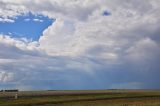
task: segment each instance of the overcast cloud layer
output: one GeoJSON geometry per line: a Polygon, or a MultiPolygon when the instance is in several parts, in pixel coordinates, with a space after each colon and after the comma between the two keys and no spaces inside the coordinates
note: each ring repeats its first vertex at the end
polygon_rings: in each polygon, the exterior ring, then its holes
{"type": "Polygon", "coordinates": [[[160,72],[160,23],[160,0],[67,0],[0,0],[0,22],[14,22],[15,17],[31,12],[34,14],[42,14],[51,18],[55,19],[55,22],[45,30],[39,40],[40,41],[31,41],[24,38],[12,38],[8,35],[0,35],[0,88],[18,88],[22,90],[39,89],[94,89],[117,88],[145,88],[147,89],[152,88],[156,89],[160,88],[159,78],[160,72]]]}

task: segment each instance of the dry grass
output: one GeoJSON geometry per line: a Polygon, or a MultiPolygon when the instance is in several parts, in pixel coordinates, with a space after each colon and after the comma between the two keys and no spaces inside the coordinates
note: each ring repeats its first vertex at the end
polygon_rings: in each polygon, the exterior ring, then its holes
{"type": "MultiPolygon", "coordinates": [[[[106,100],[108,99],[104,100],[102,100],[88,101],[74,102],[59,104],[55,105],[57,106],[160,106],[160,97],[156,98],[158,97],[147,97],[149,98],[145,97],[147,98],[130,98],[118,99],[106,100]]],[[[43,105],[46,106],[53,106],[53,104],[49,104],[47,105],[43,105]]]]}

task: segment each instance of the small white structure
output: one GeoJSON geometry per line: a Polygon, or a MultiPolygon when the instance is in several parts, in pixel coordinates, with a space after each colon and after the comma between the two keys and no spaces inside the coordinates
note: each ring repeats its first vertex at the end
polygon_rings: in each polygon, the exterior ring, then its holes
{"type": "Polygon", "coordinates": [[[18,99],[18,94],[16,92],[15,97],[15,99],[18,99]]]}

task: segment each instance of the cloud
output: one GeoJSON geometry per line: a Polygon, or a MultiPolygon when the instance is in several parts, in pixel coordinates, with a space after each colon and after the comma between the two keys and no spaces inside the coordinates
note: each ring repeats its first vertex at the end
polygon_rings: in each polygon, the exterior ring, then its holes
{"type": "MultiPolygon", "coordinates": [[[[38,42],[12,38],[6,35],[0,35],[0,42],[0,53],[0,63],[1,81],[4,82],[0,86],[7,87],[15,87],[33,89],[84,89],[125,88],[160,88],[159,81],[159,70],[160,68],[158,64],[160,55],[159,30],[160,26],[159,25],[160,8],[159,6],[160,2],[157,0],[132,0],[128,1],[110,0],[104,0],[100,1],[96,0],[86,0],[82,1],[76,0],[72,0],[66,3],[65,0],[48,0],[40,2],[39,1],[23,0],[1,0],[0,17],[7,17],[6,20],[31,11],[35,15],[40,13],[54,19],[56,19],[54,23],[46,29],[44,31],[38,42]],[[107,17],[103,15],[107,12],[111,13],[107,17]],[[10,76],[12,77],[7,77],[6,75],[10,76]]],[[[38,19],[34,19],[34,21],[42,21],[38,19]]]]}
{"type": "MultiPolygon", "coordinates": [[[[24,88],[21,86],[27,86],[32,89],[38,89],[38,88],[42,89],[46,89],[57,88],[64,89],[63,86],[65,85],[57,84],[57,87],[52,85],[58,82],[67,83],[71,86],[73,82],[74,84],[79,83],[72,80],[72,77],[79,78],[79,80],[82,80],[80,76],[76,76],[82,74],[81,77],[85,71],[86,76],[92,76],[92,62],[87,59],[84,60],[83,58],[79,59],[80,58],[61,57],[57,57],[51,56],[46,55],[40,51],[41,50],[37,51],[35,49],[29,50],[31,49],[24,49],[15,45],[13,45],[9,41],[8,45],[5,41],[4,45],[1,44],[0,49],[5,51],[6,52],[1,51],[0,54],[1,57],[0,62],[1,83],[2,89],[5,85],[9,86],[5,88],[19,87],[17,88],[24,88]],[[85,61],[85,63],[82,62],[85,61]],[[36,86],[33,85],[37,84],[36,85],[36,86]],[[52,84],[51,85],[47,85],[50,84],[52,84]],[[42,77],[43,74],[43,79],[42,77]]],[[[29,45],[24,45],[27,46],[29,45]]]]}
{"type": "Polygon", "coordinates": [[[27,11],[25,9],[25,7],[21,6],[23,5],[19,6],[16,6],[15,2],[14,4],[13,2],[8,4],[9,1],[7,0],[8,1],[0,0],[0,7],[1,5],[0,12],[0,22],[14,22],[14,18],[16,18],[16,16],[20,15],[25,12],[23,11],[27,11]]]}
{"type": "Polygon", "coordinates": [[[43,20],[37,19],[33,19],[33,21],[38,22],[43,22],[43,20]]]}
{"type": "Polygon", "coordinates": [[[15,21],[11,19],[6,19],[0,18],[0,22],[5,22],[14,23],[15,21]]]}
{"type": "Polygon", "coordinates": [[[10,72],[8,73],[4,71],[1,71],[0,74],[0,79],[1,83],[4,82],[10,82],[8,81],[12,80],[13,76],[13,73],[10,72]]]}

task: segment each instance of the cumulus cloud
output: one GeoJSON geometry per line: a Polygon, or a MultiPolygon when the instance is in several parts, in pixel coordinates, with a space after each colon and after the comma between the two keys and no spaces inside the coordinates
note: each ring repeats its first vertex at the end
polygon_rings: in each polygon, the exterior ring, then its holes
{"type": "MultiPolygon", "coordinates": [[[[160,73],[158,70],[160,69],[158,63],[160,59],[160,44],[159,31],[160,25],[158,24],[160,19],[160,6],[159,8],[160,2],[157,0],[126,0],[122,1],[116,0],[82,0],[84,1],[76,0],[71,0],[66,3],[65,0],[50,0],[42,1],[34,0],[36,1],[26,0],[0,0],[1,4],[0,9],[0,21],[3,21],[16,18],[16,16],[25,14],[30,11],[34,14],[38,14],[40,13],[54,19],[56,19],[54,23],[46,29],[44,31],[38,42],[12,38],[6,35],[0,35],[0,78],[3,83],[1,86],[10,87],[17,87],[22,88],[26,87],[29,89],[49,89],[53,88],[58,89],[82,89],[93,88],[97,89],[102,88],[159,88],[158,80],[159,80],[158,76],[160,73]],[[104,12],[111,14],[104,17],[104,12]]],[[[43,21],[38,19],[34,19],[34,21],[43,21]]]]}

